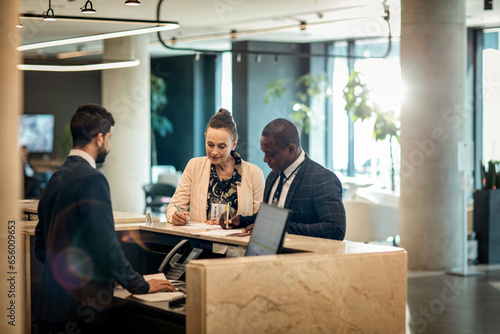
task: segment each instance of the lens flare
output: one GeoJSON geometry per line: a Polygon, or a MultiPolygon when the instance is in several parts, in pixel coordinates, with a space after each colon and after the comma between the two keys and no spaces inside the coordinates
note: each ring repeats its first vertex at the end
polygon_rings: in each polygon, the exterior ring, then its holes
{"type": "Polygon", "coordinates": [[[124,243],[134,243],[136,244],[143,249],[147,251],[151,251],[151,250],[144,242],[141,237],[140,231],[128,231],[124,232],[120,240],[124,243]]]}
{"type": "Polygon", "coordinates": [[[92,279],[94,271],[94,264],[88,253],[78,248],[73,247],[69,247],[62,250],[55,255],[51,263],[51,270],[58,283],[64,288],[68,290],[78,289],[84,286],[92,279]]]}

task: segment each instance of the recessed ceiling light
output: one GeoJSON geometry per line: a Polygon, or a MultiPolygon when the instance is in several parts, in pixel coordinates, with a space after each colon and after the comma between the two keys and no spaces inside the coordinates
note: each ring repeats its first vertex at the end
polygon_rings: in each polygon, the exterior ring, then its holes
{"type": "Polygon", "coordinates": [[[93,5],[91,1],[89,0],[87,0],[84,6],[84,7],[79,8],[81,9],[81,13],[86,14],[93,14],[97,12],[95,11],[97,10],[93,9],[93,5]]]}
{"type": "Polygon", "coordinates": [[[43,20],[46,21],[56,21],[57,19],[57,18],[54,13],[53,9],[51,7],[51,0],[49,0],[49,7],[47,11],[43,13],[43,20]]]}
{"type": "Polygon", "coordinates": [[[52,13],[48,12],[44,13],[44,15],[43,20],[46,21],[57,21],[57,17],[54,14],[52,10],[51,9],[52,13]]]}
{"type": "Polygon", "coordinates": [[[136,0],[127,0],[126,2],[125,0],[125,5],[132,6],[139,6],[141,4],[140,1],[136,0]]]}

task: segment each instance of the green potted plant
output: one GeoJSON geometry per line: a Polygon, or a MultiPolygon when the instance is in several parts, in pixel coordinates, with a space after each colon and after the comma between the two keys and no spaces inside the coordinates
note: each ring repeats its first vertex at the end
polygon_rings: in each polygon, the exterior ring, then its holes
{"type": "Polygon", "coordinates": [[[478,259],[479,263],[500,263],[500,161],[489,160],[487,169],[483,162],[481,165],[482,181],[482,189],[474,191],[474,229],[478,243],[478,259]]]}
{"type": "MultiPolygon", "coordinates": [[[[315,120],[315,113],[309,106],[310,99],[313,97],[325,96],[329,96],[330,92],[328,88],[328,80],[326,74],[313,75],[309,73],[300,77],[295,81],[296,99],[290,102],[291,108],[290,119],[297,127],[300,133],[310,134],[309,133],[311,122],[315,120]]],[[[279,99],[285,94],[290,91],[289,82],[287,79],[278,79],[269,83],[268,84],[264,99],[264,104],[267,104],[279,99]]]]}
{"type": "Polygon", "coordinates": [[[59,139],[59,155],[61,160],[64,161],[69,154],[69,153],[72,148],[72,137],[70,128],[70,124],[69,123],[64,126],[64,127],[60,134],[59,139]]]}
{"type": "Polygon", "coordinates": [[[168,102],[166,93],[167,89],[167,85],[164,79],[153,74],[150,75],[151,84],[151,153],[152,165],[158,165],[156,143],[156,134],[163,138],[169,133],[173,133],[173,125],[166,115],[166,112],[165,108],[168,102]]]}
{"type": "Polygon", "coordinates": [[[352,121],[362,120],[363,121],[375,116],[373,131],[373,138],[377,141],[389,140],[389,145],[391,161],[391,190],[395,191],[395,175],[394,160],[392,144],[395,138],[399,143],[399,120],[395,115],[394,111],[382,111],[380,107],[370,98],[371,89],[364,83],[359,72],[352,71],[343,93],[346,104],[344,108],[352,121]]]}

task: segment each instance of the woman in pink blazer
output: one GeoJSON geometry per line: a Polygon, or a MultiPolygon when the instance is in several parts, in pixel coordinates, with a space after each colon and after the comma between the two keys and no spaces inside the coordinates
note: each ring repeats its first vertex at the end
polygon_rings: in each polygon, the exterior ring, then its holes
{"type": "Polygon", "coordinates": [[[194,158],[189,161],[183,173],[178,186],[166,211],[167,222],[176,225],[185,225],[189,220],[193,222],[205,222],[209,224],[218,224],[218,214],[224,212],[225,205],[229,203],[231,215],[251,215],[257,212],[263,197],[264,181],[263,173],[260,168],[243,160],[238,153],[234,150],[237,144],[238,138],[236,125],[230,113],[225,109],[221,109],[210,119],[205,132],[205,140],[207,156],[194,158]],[[178,211],[175,205],[179,207],[182,213],[178,211]]]}

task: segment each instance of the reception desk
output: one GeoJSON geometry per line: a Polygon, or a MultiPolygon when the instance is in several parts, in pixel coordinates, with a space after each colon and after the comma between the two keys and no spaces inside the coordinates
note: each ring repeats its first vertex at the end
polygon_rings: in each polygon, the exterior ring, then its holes
{"type": "MultiPolygon", "coordinates": [[[[288,235],[284,247],[286,254],[270,256],[196,260],[189,263],[186,271],[187,292],[187,304],[186,325],[187,333],[405,333],[405,323],[407,252],[399,248],[288,235]]],[[[143,230],[205,240],[217,245],[246,246],[250,237],[219,237],[195,236],[192,231],[186,232],[180,227],[158,225],[151,227],[141,227],[143,230]]]]}
{"type": "MultiPolygon", "coordinates": [[[[139,222],[130,223],[116,224],[117,234],[123,239],[122,233],[132,234],[127,244],[138,244],[141,251],[158,247],[173,247],[179,240],[187,239],[193,247],[203,248],[206,258],[190,261],[186,270],[187,299],[185,311],[178,313],[185,317],[185,332],[190,333],[396,333],[405,333],[405,319],[407,264],[407,254],[402,248],[329,240],[288,234],[284,246],[284,254],[268,256],[225,258],[223,253],[230,251],[234,254],[243,251],[250,237],[212,236],[196,234],[205,230],[206,224],[200,224],[198,229],[178,227],[156,221],[151,227],[139,222]]],[[[150,273],[147,269],[135,267],[144,264],[150,256],[147,251],[144,256],[130,260],[135,268],[144,274],[150,273]]],[[[126,257],[134,257],[135,250],[125,250],[126,257]]],[[[25,232],[28,237],[33,234],[33,229],[26,227],[25,232]]]]}

